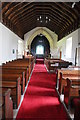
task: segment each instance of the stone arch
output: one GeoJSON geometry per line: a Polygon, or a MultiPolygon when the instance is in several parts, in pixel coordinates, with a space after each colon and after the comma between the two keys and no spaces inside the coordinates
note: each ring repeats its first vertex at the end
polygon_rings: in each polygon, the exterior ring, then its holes
{"type": "Polygon", "coordinates": [[[52,37],[47,31],[42,28],[38,28],[40,29],[34,31],[30,36],[27,41],[27,47],[29,45],[30,46],[34,38],[39,34],[43,34],[48,40],[50,45],[50,49],[53,49],[53,42],[54,42],[52,37]]]}

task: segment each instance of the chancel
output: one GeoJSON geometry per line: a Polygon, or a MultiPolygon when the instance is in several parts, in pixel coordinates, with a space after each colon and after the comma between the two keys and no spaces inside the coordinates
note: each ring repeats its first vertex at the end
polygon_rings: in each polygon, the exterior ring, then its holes
{"type": "Polygon", "coordinates": [[[48,0],[43,0],[25,1],[27,0],[9,1],[7,0],[3,2],[0,2],[0,15],[1,13],[0,20],[0,119],[4,119],[4,120],[8,119],[25,120],[23,119],[30,120],[80,120],[80,4],[79,0],[73,2],[73,1],[69,0],[66,2],[59,0],[60,1],[48,0]]]}

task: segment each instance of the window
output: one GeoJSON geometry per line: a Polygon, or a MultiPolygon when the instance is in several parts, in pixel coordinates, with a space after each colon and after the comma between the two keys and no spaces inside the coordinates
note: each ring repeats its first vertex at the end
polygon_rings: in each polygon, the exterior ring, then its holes
{"type": "Polygon", "coordinates": [[[67,39],[66,44],[66,58],[71,58],[72,48],[72,37],[71,37],[67,39]]]}
{"type": "Polygon", "coordinates": [[[36,48],[36,54],[44,54],[44,47],[42,45],[38,45],[36,48]]]}
{"type": "Polygon", "coordinates": [[[80,66],[80,47],[78,47],[77,50],[76,62],[76,65],[79,66],[80,66]]]}

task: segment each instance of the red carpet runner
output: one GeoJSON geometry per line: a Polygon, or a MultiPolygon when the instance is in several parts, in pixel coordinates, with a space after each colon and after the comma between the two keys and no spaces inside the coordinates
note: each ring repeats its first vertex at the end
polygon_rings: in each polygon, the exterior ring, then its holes
{"type": "Polygon", "coordinates": [[[33,71],[28,87],[26,92],[22,103],[16,118],[16,119],[20,118],[18,119],[22,118],[22,120],[51,120],[68,120],[68,118],[64,108],[62,104],[59,102],[57,92],[55,90],[55,78],[56,78],[55,74],[50,73],[49,74],[46,70],[45,66],[40,64],[36,64],[33,71]]]}
{"type": "Polygon", "coordinates": [[[44,59],[36,59],[36,64],[44,64],[44,59]]]}

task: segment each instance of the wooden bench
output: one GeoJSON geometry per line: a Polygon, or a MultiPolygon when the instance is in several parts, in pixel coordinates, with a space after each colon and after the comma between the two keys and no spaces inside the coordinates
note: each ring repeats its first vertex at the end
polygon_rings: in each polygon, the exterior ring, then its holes
{"type": "Polygon", "coordinates": [[[16,67],[16,66],[2,66],[2,70],[5,70],[6,69],[9,72],[10,71],[12,73],[13,72],[14,74],[18,72],[22,73],[23,71],[25,71],[25,85],[27,85],[27,83],[29,79],[29,68],[28,67],[26,68],[26,67],[19,67],[19,66],[16,67]],[[12,72],[11,71],[12,71],[12,72]],[[13,71],[14,71],[14,72],[13,71]]]}
{"type": "Polygon", "coordinates": [[[20,84],[21,78],[19,77],[20,78],[15,79],[17,78],[9,79],[8,78],[6,79],[7,78],[4,79],[0,78],[0,81],[2,79],[2,85],[1,83],[0,87],[6,89],[4,90],[11,89],[11,95],[13,102],[13,108],[18,108],[20,102],[21,96],[21,88],[20,84]]]}
{"type": "Polygon", "coordinates": [[[80,83],[79,81],[79,85],[73,85],[72,81],[69,79],[67,79],[67,86],[64,87],[64,103],[66,104],[67,108],[69,108],[72,100],[74,97],[79,97],[80,83]]]}
{"type": "Polygon", "coordinates": [[[15,60],[11,62],[9,62],[6,64],[4,65],[11,65],[12,63],[15,64],[13,63],[17,64],[17,63],[23,66],[26,65],[27,68],[27,66],[31,68],[28,70],[32,70],[34,65],[35,60],[33,56],[32,58],[20,59],[15,60]]]}
{"type": "Polygon", "coordinates": [[[6,89],[0,88],[0,119],[9,119],[13,118],[13,103],[10,97],[11,91],[10,89],[4,90],[6,89]]]}
{"type": "Polygon", "coordinates": [[[2,78],[5,79],[3,78],[10,79],[15,79],[13,78],[21,77],[20,86],[21,84],[21,94],[23,94],[25,89],[25,71],[23,72],[18,70],[14,70],[10,69],[12,70],[8,69],[2,69],[2,78]]]}
{"type": "Polygon", "coordinates": [[[45,62],[44,62],[46,66],[49,71],[57,69],[66,68],[68,67],[70,63],[67,61],[66,61],[59,59],[45,59],[45,62]]]}
{"type": "Polygon", "coordinates": [[[80,75],[79,71],[80,73],[80,70],[78,69],[76,69],[72,67],[68,68],[62,69],[58,69],[58,80],[60,77],[60,72],[64,74],[62,75],[68,74],[72,74],[73,75],[74,74],[78,76],[79,75],[80,75]]]}
{"type": "Polygon", "coordinates": [[[61,82],[59,85],[59,93],[62,94],[63,92],[64,87],[67,86],[67,78],[68,78],[72,81],[72,85],[80,85],[80,75],[79,77],[77,76],[65,75],[67,76],[62,76],[61,80],[60,78],[61,82]]]}
{"type": "Polygon", "coordinates": [[[57,74],[61,74],[58,76],[60,77],[59,80],[59,88],[58,89],[60,94],[62,94],[62,93],[64,86],[68,85],[67,84],[66,80],[68,77],[71,81],[72,79],[72,82],[73,84],[78,84],[78,80],[80,79],[80,70],[60,70],[60,73],[57,74]],[[76,82],[77,83],[75,83],[75,82],[76,82]]]}
{"type": "Polygon", "coordinates": [[[80,120],[80,96],[78,97],[74,97],[72,101],[72,107],[74,110],[74,120],[80,120]]]}
{"type": "Polygon", "coordinates": [[[27,69],[28,66],[29,70],[29,76],[30,76],[32,68],[31,64],[30,64],[26,62],[25,63],[22,61],[18,61],[14,62],[8,63],[2,66],[11,67],[19,68],[17,67],[22,68],[20,67],[27,69]]]}

